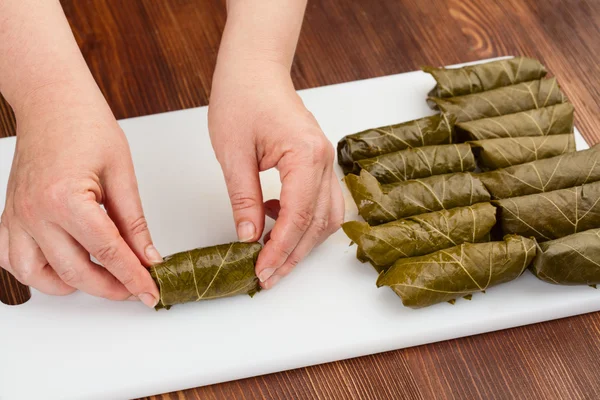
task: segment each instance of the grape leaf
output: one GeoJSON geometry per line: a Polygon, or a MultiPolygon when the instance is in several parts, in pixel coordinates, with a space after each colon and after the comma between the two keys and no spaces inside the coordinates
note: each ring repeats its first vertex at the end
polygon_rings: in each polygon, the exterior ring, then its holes
{"type": "Polygon", "coordinates": [[[539,136],[543,136],[569,133],[573,132],[574,118],[574,108],[571,103],[566,102],[560,104],[506,115],[475,120],[457,124],[455,128],[457,136],[459,141],[480,140],[508,137],[539,136]]]}
{"type": "Polygon", "coordinates": [[[492,201],[499,209],[498,219],[503,233],[507,234],[512,233],[535,238],[541,241],[551,240],[600,226],[600,181],[571,188],[524,196],[492,201]]]}
{"type": "Polygon", "coordinates": [[[473,152],[477,161],[477,165],[484,171],[508,167],[529,162],[557,156],[568,153],[575,152],[575,142],[573,133],[560,135],[530,137],[502,138],[468,142],[473,146],[473,152]]]}
{"type": "Polygon", "coordinates": [[[358,168],[366,170],[381,183],[391,183],[455,172],[475,171],[476,163],[469,144],[451,144],[449,145],[429,146],[414,148],[386,154],[372,158],[360,160],[355,164],[358,168]]]}
{"type": "Polygon", "coordinates": [[[160,291],[160,301],[156,308],[169,308],[173,305],[183,303],[231,296],[241,294],[248,294],[252,296],[261,289],[255,274],[255,263],[262,246],[258,243],[231,243],[181,252],[165,257],[163,263],[151,267],[150,272],[160,291]]]}
{"type": "Polygon", "coordinates": [[[546,79],[527,82],[474,94],[443,99],[430,96],[429,100],[436,104],[442,112],[456,115],[457,123],[521,112],[566,102],[566,98],[561,91],[555,78],[546,79]]]}
{"type": "Polygon", "coordinates": [[[539,61],[529,58],[517,57],[511,59],[501,60],[457,68],[443,68],[423,67],[424,71],[432,75],[436,82],[436,86],[430,91],[429,96],[444,98],[471,94],[519,83],[543,78],[547,73],[545,68],[539,61]]]}
{"type": "Polygon", "coordinates": [[[346,136],[339,141],[337,146],[338,162],[346,174],[354,171],[354,162],[363,159],[369,158],[410,148],[442,144],[452,144],[453,135],[454,117],[442,114],[440,114],[398,124],[369,129],[358,133],[346,136]]]}
{"type": "Polygon", "coordinates": [[[539,244],[540,248],[531,268],[532,272],[540,279],[550,283],[564,285],[591,285],[600,284],[600,229],[592,229],[539,244]]]}
{"type": "Polygon", "coordinates": [[[489,240],[489,234],[496,221],[496,208],[489,203],[479,203],[474,205],[418,215],[373,227],[369,226],[366,222],[352,221],[344,223],[342,227],[347,236],[358,245],[357,256],[361,261],[369,261],[379,273],[395,262],[399,258],[419,256],[467,242],[479,242],[489,240]]]}
{"type": "Polygon", "coordinates": [[[490,196],[481,182],[470,173],[461,173],[440,175],[414,180],[406,181],[388,185],[382,185],[370,174],[364,170],[358,176],[353,174],[347,175],[344,179],[357,206],[359,214],[371,225],[376,225],[414,215],[458,207],[467,206],[477,203],[490,201],[490,196]]]}
{"type": "Polygon", "coordinates": [[[568,153],[563,155],[484,173],[477,175],[494,199],[501,199],[539,193],[568,188],[600,180],[600,147],[596,146],[590,149],[578,152],[568,153]]]}
{"type": "Polygon", "coordinates": [[[479,243],[475,244],[467,243],[419,257],[399,259],[385,272],[380,275],[377,281],[377,287],[388,286],[401,298],[404,305],[413,308],[421,308],[485,290],[492,286],[507,282],[519,277],[532,261],[536,253],[536,244],[534,240],[515,235],[508,235],[500,242],[479,243]]]}

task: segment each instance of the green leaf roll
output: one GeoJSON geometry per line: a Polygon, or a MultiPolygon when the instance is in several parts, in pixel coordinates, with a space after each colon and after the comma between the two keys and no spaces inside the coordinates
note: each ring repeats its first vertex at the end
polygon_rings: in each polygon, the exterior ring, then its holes
{"type": "Polygon", "coordinates": [[[479,243],[475,244],[467,243],[419,257],[398,259],[386,272],[379,275],[377,286],[389,286],[401,299],[405,307],[420,308],[451,300],[477,292],[484,291],[490,287],[513,280],[520,276],[532,261],[536,253],[536,244],[533,240],[515,235],[508,235],[500,242],[479,243]]]}
{"type": "Polygon", "coordinates": [[[346,136],[339,141],[337,146],[338,162],[346,174],[354,171],[354,162],[360,160],[415,147],[452,143],[454,117],[442,114],[431,116],[398,124],[370,129],[354,134],[346,136]]]}
{"type": "Polygon", "coordinates": [[[259,243],[231,243],[181,252],[164,258],[163,263],[151,267],[150,272],[160,291],[160,299],[156,309],[169,308],[173,305],[178,304],[244,294],[252,296],[261,289],[255,274],[255,264],[262,247],[259,243]]]}
{"type": "Polygon", "coordinates": [[[391,183],[455,172],[465,172],[475,170],[476,166],[474,157],[469,144],[449,144],[451,145],[427,146],[404,150],[358,161],[356,164],[359,168],[367,171],[382,183],[391,183]]]}
{"type": "Polygon", "coordinates": [[[566,102],[566,98],[561,91],[555,78],[526,82],[479,93],[445,99],[433,97],[428,99],[436,104],[442,112],[456,115],[458,123],[520,112],[549,106],[566,102]]]}
{"type": "Polygon", "coordinates": [[[578,186],[588,183],[600,181],[600,153],[596,147],[587,150],[565,154],[559,156],[488,172],[477,175],[495,200],[546,192],[578,186]]]}
{"type": "Polygon", "coordinates": [[[536,136],[543,136],[572,133],[574,124],[574,107],[569,101],[561,104],[501,116],[481,119],[457,124],[455,128],[457,136],[459,141],[481,140],[511,137],[536,136]]]}
{"type": "Polygon", "coordinates": [[[381,185],[369,172],[362,170],[359,176],[351,174],[345,177],[346,184],[358,208],[359,214],[371,225],[376,225],[419,214],[466,206],[490,200],[490,195],[481,182],[470,173],[460,173],[434,176],[415,180],[411,180],[388,185],[381,185]]]}
{"type": "Polygon", "coordinates": [[[531,267],[532,272],[540,279],[550,283],[562,285],[593,285],[600,284],[600,229],[592,229],[540,244],[537,255],[531,267]]]}
{"type": "Polygon", "coordinates": [[[474,205],[418,215],[373,227],[369,226],[366,222],[352,221],[344,223],[342,227],[347,236],[358,245],[357,256],[362,262],[369,261],[380,272],[400,258],[419,256],[443,249],[459,245],[466,242],[479,242],[489,240],[489,234],[496,221],[496,208],[489,203],[479,203],[474,205]]]}
{"type": "Polygon", "coordinates": [[[473,152],[477,161],[478,166],[484,171],[508,167],[529,162],[557,156],[568,153],[575,152],[575,143],[573,134],[531,137],[505,138],[493,139],[469,142],[473,147],[473,152]]]}
{"type": "Polygon", "coordinates": [[[537,60],[524,57],[517,57],[509,59],[496,61],[457,68],[443,68],[423,67],[424,71],[432,75],[436,82],[436,86],[430,91],[429,96],[444,98],[471,94],[528,81],[542,79],[547,73],[545,67],[537,60]]]}
{"type": "Polygon", "coordinates": [[[552,240],[583,231],[600,227],[600,181],[571,188],[519,197],[492,201],[499,208],[498,220],[503,234],[513,233],[529,237],[534,237],[540,241],[552,240]]]}

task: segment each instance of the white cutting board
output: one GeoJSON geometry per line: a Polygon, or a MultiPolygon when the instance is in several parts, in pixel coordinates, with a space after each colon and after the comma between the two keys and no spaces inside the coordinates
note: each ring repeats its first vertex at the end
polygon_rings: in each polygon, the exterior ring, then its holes
{"type": "MultiPolygon", "coordinates": [[[[474,295],[472,301],[460,299],[453,305],[445,303],[419,310],[407,309],[390,289],[376,289],[376,271],[355,259],[355,247],[348,247],[350,240],[340,231],[302,262],[292,274],[273,289],[259,293],[252,299],[246,296],[175,306],[169,311],[154,312],[140,303],[107,301],[78,293],[68,297],[49,297],[34,291],[28,304],[12,307],[0,304],[0,399],[104,399],[131,398],[215,383],[444,340],[600,310],[600,291],[586,287],[559,287],[540,282],[528,272],[515,281],[474,295]]],[[[155,242],[163,254],[236,240],[234,226],[223,179],[209,142],[206,107],[119,121],[131,144],[145,210],[155,242]]],[[[431,115],[424,98],[434,83],[427,74],[414,72],[301,91],[300,95],[334,144],[344,135],[372,127],[431,115]]],[[[15,143],[14,138],[0,140],[0,204],[4,204],[5,189],[15,143]]],[[[279,185],[276,173],[265,173],[263,177],[265,199],[278,197],[279,185]]],[[[346,192],[346,219],[357,219],[356,207],[346,192]]],[[[579,149],[587,147],[580,135],[576,136],[579,149]]]]}

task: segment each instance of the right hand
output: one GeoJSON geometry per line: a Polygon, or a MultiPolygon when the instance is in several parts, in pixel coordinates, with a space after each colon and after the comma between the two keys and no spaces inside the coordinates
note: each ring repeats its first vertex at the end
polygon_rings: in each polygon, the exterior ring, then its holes
{"type": "Polygon", "coordinates": [[[151,308],[158,302],[159,292],[146,267],[163,260],[153,245],[142,209],[128,143],[105,101],[99,96],[77,96],[78,101],[65,104],[51,99],[73,98],[73,88],[52,86],[32,94],[23,109],[15,110],[17,118],[17,146],[8,184],[5,209],[0,220],[0,265],[11,273],[22,283],[49,295],[66,295],[78,289],[92,295],[114,300],[138,299],[151,308]],[[90,254],[96,258],[102,266],[90,261],[90,254]],[[60,91],[70,91],[70,95],[60,96],[60,91]]]}

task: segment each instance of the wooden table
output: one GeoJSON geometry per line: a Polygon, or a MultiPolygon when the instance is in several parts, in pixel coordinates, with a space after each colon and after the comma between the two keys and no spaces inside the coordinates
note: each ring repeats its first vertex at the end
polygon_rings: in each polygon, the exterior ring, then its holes
{"type": "MultiPolygon", "coordinates": [[[[564,90],[576,107],[576,124],[591,145],[600,141],[600,0],[312,0],[309,4],[292,74],[296,87],[300,89],[415,70],[424,64],[443,65],[503,55],[527,55],[541,59],[558,78],[564,90]]],[[[254,399],[339,398],[343,399],[458,398],[494,398],[553,399],[600,398],[600,313],[576,317],[413,348],[152,397],[156,399],[254,399]]],[[[206,105],[220,37],[225,21],[225,1],[193,0],[89,0],[85,1],[63,0],[63,5],[87,62],[118,119],[206,105]]],[[[0,271],[0,297],[4,302],[18,303],[28,299],[27,290],[19,287],[7,273],[0,271]]],[[[0,137],[15,134],[15,122],[8,106],[0,101],[0,137]]]]}

